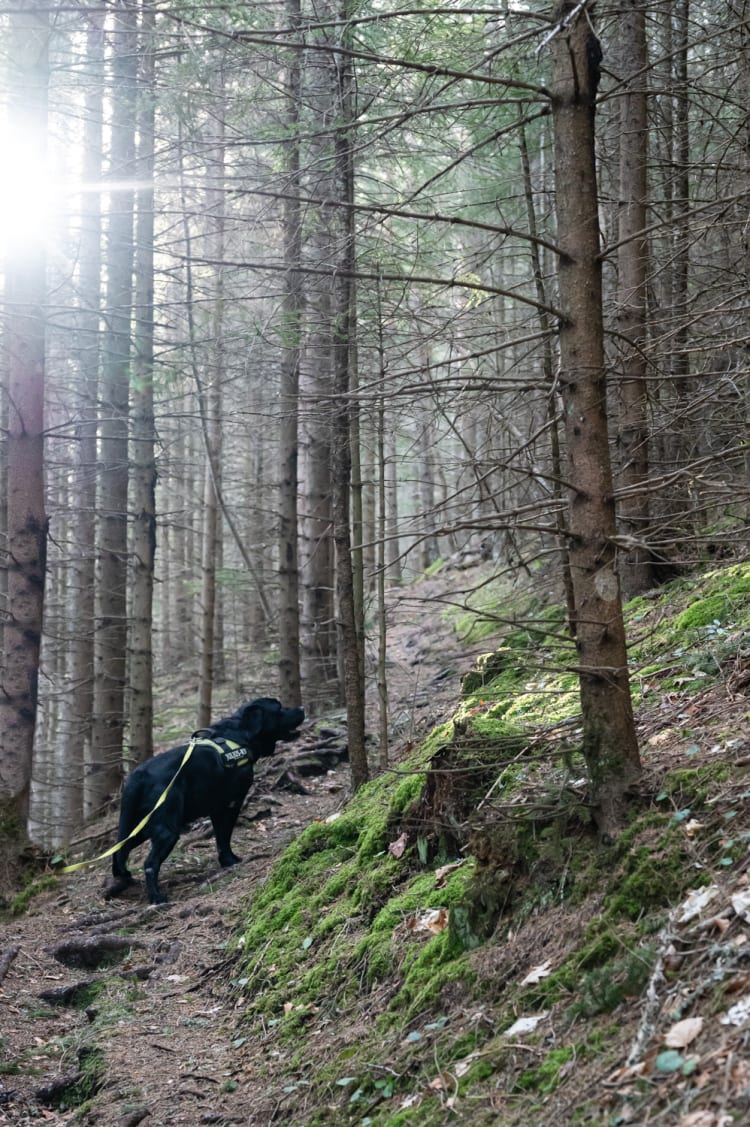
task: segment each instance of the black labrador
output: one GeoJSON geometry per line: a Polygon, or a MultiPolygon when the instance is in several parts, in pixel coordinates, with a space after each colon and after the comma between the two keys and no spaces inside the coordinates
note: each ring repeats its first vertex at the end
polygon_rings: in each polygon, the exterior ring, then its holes
{"type": "Polygon", "coordinates": [[[146,887],[150,903],[157,904],[167,902],[158,885],[160,867],[174,847],[184,827],[199,818],[209,817],[212,823],[220,864],[224,867],[232,866],[241,860],[231,850],[231,836],[244,800],[254,778],[253,764],[260,758],[272,755],[277,741],[294,739],[305,715],[303,708],[284,708],[277,699],[261,698],[244,705],[230,716],[201,731],[199,739],[186,763],[179,769],[188,745],[183,745],[157,755],[135,768],[124,783],[117,841],[124,841],[155,806],[173,779],[173,783],[164,801],[155,811],[144,828],[113,854],[112,871],[116,881],[107,891],[107,897],[116,896],[134,882],[126,863],[132,849],[147,839],[152,843],[145,864],[146,887]]]}

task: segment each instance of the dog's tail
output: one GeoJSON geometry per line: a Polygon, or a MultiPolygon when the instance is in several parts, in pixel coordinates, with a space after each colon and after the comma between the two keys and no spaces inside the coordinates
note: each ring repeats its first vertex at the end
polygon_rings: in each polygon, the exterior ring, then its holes
{"type": "Polygon", "coordinates": [[[112,875],[118,883],[118,891],[133,883],[133,879],[127,867],[127,860],[130,852],[142,839],[141,834],[130,840],[129,836],[137,824],[137,806],[128,780],[126,780],[121,802],[120,816],[118,826],[117,841],[122,843],[121,847],[112,854],[112,875]]]}

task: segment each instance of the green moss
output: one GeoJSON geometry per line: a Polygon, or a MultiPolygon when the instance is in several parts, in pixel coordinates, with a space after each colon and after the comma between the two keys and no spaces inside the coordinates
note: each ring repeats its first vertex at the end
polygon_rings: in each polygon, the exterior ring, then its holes
{"type": "Polygon", "coordinates": [[[16,916],[24,913],[33,899],[44,892],[57,886],[59,880],[56,876],[49,874],[33,881],[10,901],[10,914],[16,916]]]}
{"type": "Polygon", "coordinates": [[[618,955],[600,967],[596,967],[581,977],[578,987],[579,998],[566,1010],[566,1017],[571,1020],[581,1017],[589,1018],[601,1013],[610,1013],[627,999],[640,995],[650,976],[656,954],[654,948],[645,945],[618,947],[618,955]]]}
{"type": "Polygon", "coordinates": [[[610,917],[623,916],[635,921],[646,912],[676,904],[685,891],[696,884],[696,874],[685,851],[685,838],[679,827],[674,827],[663,834],[654,846],[642,845],[638,847],[625,858],[622,875],[615,890],[605,900],[606,912],[610,917]]]}
{"type": "Polygon", "coordinates": [[[550,1051],[539,1066],[522,1073],[516,1082],[516,1089],[524,1091],[534,1091],[544,1095],[549,1095],[558,1086],[562,1079],[560,1072],[564,1065],[575,1057],[576,1051],[575,1046],[562,1046],[550,1051]]]}
{"type": "Polygon", "coordinates": [[[684,768],[671,771],[665,777],[663,783],[663,794],[671,799],[678,808],[692,807],[697,808],[702,806],[719,785],[730,778],[730,768],[724,763],[719,762],[701,765],[695,768],[684,768]]]}

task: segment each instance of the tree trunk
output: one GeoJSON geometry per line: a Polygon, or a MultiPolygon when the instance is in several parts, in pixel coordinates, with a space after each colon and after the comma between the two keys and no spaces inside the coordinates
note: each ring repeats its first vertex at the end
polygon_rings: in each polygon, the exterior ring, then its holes
{"type": "MultiPolygon", "coordinates": [[[[579,12],[570,23],[558,28],[553,45],[553,119],[555,144],[560,300],[564,316],[560,329],[561,385],[564,406],[569,478],[574,491],[570,500],[570,562],[576,610],[576,643],[583,722],[583,751],[588,769],[595,812],[602,834],[614,834],[623,825],[627,787],[641,771],[630,694],[624,628],[614,540],[616,530],[607,424],[601,275],[594,137],[595,107],[601,52],[586,15],[579,12]]],[[[557,7],[556,20],[568,20],[576,6],[568,0],[557,7]]]]}
{"type": "MultiPolygon", "coordinates": [[[[28,806],[36,712],[46,564],[47,526],[43,473],[45,322],[46,280],[44,243],[35,231],[13,223],[13,216],[7,216],[8,248],[6,272],[8,416],[7,453],[7,614],[4,631],[3,665],[0,674],[0,848],[13,855],[23,839],[28,806]]],[[[49,11],[32,3],[21,3],[11,12],[8,57],[12,71],[8,116],[11,130],[25,146],[36,177],[42,175],[46,155],[49,11]]],[[[12,170],[21,178],[28,173],[28,168],[12,170]]]]}
{"type": "Polygon", "coordinates": [[[221,490],[222,440],[221,419],[225,361],[224,338],[224,287],[225,217],[224,186],[225,170],[224,81],[222,72],[215,95],[214,135],[212,139],[213,161],[213,186],[209,193],[207,211],[212,229],[212,256],[215,263],[212,321],[212,357],[209,386],[201,392],[202,398],[201,414],[204,428],[205,450],[205,479],[202,571],[201,648],[198,725],[203,728],[209,725],[212,711],[212,695],[215,673],[218,543],[221,528],[219,505],[221,490]]]}
{"type": "MultiPolygon", "coordinates": [[[[298,139],[301,89],[301,57],[299,51],[292,49],[287,75],[287,106],[286,123],[290,136],[287,146],[287,178],[283,220],[284,257],[285,269],[281,347],[279,461],[281,469],[281,481],[279,497],[279,591],[278,621],[279,639],[279,688],[281,697],[287,707],[301,707],[298,526],[298,465],[299,443],[298,427],[302,302],[302,277],[300,271],[302,252],[302,219],[300,201],[300,143],[298,139]]],[[[287,0],[286,11],[290,27],[297,28],[300,22],[300,0],[287,0]]]]}
{"type": "MultiPolygon", "coordinates": [[[[303,406],[300,422],[305,500],[301,641],[305,694],[317,710],[342,703],[342,694],[338,679],[332,503],[332,413],[330,404],[334,375],[334,331],[336,280],[331,264],[340,261],[339,226],[334,209],[311,204],[306,218],[310,234],[307,258],[313,269],[306,294],[307,348],[301,373],[303,406]]],[[[338,121],[336,58],[330,50],[326,22],[337,20],[336,6],[330,1],[319,6],[318,19],[324,26],[311,34],[316,43],[307,51],[305,73],[305,100],[315,118],[309,157],[311,173],[308,188],[310,195],[322,200],[336,199],[335,144],[330,130],[338,121]]]]}
{"type": "Polygon", "coordinates": [[[643,0],[627,0],[620,14],[619,33],[620,74],[625,88],[620,98],[619,133],[620,177],[618,240],[618,308],[617,319],[624,350],[620,395],[619,441],[620,455],[619,487],[622,493],[618,513],[620,532],[631,541],[619,557],[620,579],[627,597],[638,594],[652,586],[653,576],[650,551],[644,541],[649,525],[649,495],[647,487],[649,467],[648,409],[645,354],[648,247],[645,231],[647,219],[647,174],[648,136],[646,79],[648,61],[643,0]]]}
{"type": "Polygon", "coordinates": [[[129,0],[113,13],[112,114],[109,176],[118,186],[111,192],[106,247],[107,282],[105,304],[105,327],[100,401],[96,602],[94,651],[94,711],[90,755],[86,768],[84,806],[87,817],[96,814],[117,788],[122,776],[127,638],[126,584],[127,580],[128,418],[130,380],[133,248],[133,218],[135,158],[137,35],[136,9],[129,0]]]}
{"type": "MultiPolygon", "coordinates": [[[[354,302],[355,239],[354,226],[354,207],[338,209],[341,272],[336,281],[336,313],[333,328],[334,360],[334,392],[332,458],[333,517],[336,554],[336,580],[340,645],[344,671],[344,692],[347,714],[349,759],[354,790],[369,780],[369,770],[365,745],[365,701],[361,638],[364,625],[357,615],[357,600],[353,562],[350,507],[352,466],[352,414],[356,410],[351,395],[353,358],[355,354],[356,314],[354,302]]],[[[349,127],[338,131],[336,142],[336,164],[338,185],[341,200],[354,202],[352,73],[351,62],[339,56],[336,67],[338,119],[349,127]]],[[[345,0],[340,14],[344,27],[347,17],[345,0]]]]}
{"type": "Polygon", "coordinates": [[[153,671],[152,626],[154,573],[156,542],[155,490],[156,486],[153,369],[154,363],[154,194],[153,181],[154,159],[154,27],[154,10],[145,5],[142,10],[140,63],[140,87],[138,128],[135,323],[134,377],[132,396],[132,437],[133,579],[130,614],[129,653],[129,739],[131,759],[137,764],[153,755],[153,671]]]}

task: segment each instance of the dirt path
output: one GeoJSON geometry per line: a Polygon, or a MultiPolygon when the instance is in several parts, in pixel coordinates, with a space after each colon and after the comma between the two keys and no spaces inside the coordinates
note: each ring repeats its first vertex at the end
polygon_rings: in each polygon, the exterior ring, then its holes
{"type": "MultiPolygon", "coordinates": [[[[280,792],[252,796],[238,825],[233,844],[245,863],[225,872],[218,867],[213,842],[202,827],[184,836],[162,872],[171,903],[155,908],[144,903],[141,883],[120,901],[105,902],[106,866],[100,865],[65,878],[32,901],[27,912],[0,930],[0,969],[6,956],[5,974],[0,983],[0,1125],[79,1124],[115,1127],[215,1124],[266,1124],[267,1113],[253,1112],[263,1102],[233,1006],[233,958],[227,946],[237,933],[240,918],[276,856],[303,827],[342,806],[348,792],[348,769],[344,764],[318,778],[304,779],[308,794],[280,792]]],[[[395,741],[410,742],[439,720],[457,699],[460,673],[471,666],[471,658],[442,614],[438,599],[456,583],[450,576],[395,593],[390,611],[389,690],[395,741]]],[[[256,1062],[264,1047],[255,1044],[256,1062]]],[[[468,648],[480,653],[488,644],[468,648]]]]}

